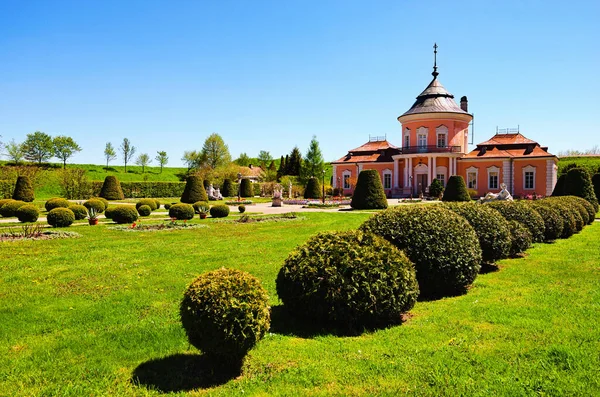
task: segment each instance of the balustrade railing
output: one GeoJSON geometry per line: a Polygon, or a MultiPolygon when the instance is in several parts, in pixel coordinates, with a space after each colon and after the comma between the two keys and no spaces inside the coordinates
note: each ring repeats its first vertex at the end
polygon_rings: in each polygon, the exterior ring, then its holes
{"type": "Polygon", "coordinates": [[[445,146],[430,145],[426,146],[413,146],[403,147],[401,150],[403,154],[426,153],[459,153],[462,147],[458,146],[445,146]]]}

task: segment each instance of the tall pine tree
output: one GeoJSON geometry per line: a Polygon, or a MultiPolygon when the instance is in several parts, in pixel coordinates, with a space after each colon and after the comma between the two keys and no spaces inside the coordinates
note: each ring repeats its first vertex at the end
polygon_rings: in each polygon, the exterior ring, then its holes
{"type": "Polygon", "coordinates": [[[286,175],[296,176],[300,176],[302,157],[301,153],[297,146],[293,148],[293,149],[289,156],[289,161],[286,161],[287,166],[287,170],[286,175]]]}
{"type": "Polygon", "coordinates": [[[286,164],[284,156],[282,155],[280,160],[280,164],[279,168],[277,172],[277,177],[278,181],[283,175],[284,177],[286,169],[286,164]]]}
{"type": "Polygon", "coordinates": [[[310,142],[309,148],[304,159],[301,171],[302,179],[307,180],[312,177],[321,178],[324,167],[324,160],[315,135],[310,142]]]}

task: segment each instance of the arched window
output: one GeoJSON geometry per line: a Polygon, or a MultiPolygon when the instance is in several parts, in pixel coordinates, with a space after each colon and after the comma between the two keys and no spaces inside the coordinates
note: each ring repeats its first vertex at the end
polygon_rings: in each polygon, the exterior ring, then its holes
{"type": "Polygon", "coordinates": [[[439,148],[443,148],[447,147],[448,143],[448,129],[445,125],[441,125],[436,128],[437,146],[439,148]]]}

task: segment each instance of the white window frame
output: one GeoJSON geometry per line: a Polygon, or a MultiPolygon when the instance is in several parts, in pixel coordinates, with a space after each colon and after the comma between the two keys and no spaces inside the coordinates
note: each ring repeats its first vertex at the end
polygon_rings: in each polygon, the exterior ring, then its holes
{"type": "Polygon", "coordinates": [[[436,128],[436,146],[439,148],[444,148],[448,146],[448,129],[445,125],[441,125],[436,128]],[[444,145],[440,147],[440,137],[444,136],[444,145]]]}
{"type": "Polygon", "coordinates": [[[410,129],[408,128],[405,129],[404,138],[404,146],[405,148],[410,147],[410,129]]]}
{"type": "Polygon", "coordinates": [[[349,180],[351,177],[351,172],[347,170],[342,173],[342,181],[343,189],[351,189],[351,184],[350,186],[349,180]]]}
{"type": "Polygon", "coordinates": [[[388,189],[388,190],[392,188],[392,171],[388,169],[384,170],[383,170],[382,174],[383,178],[383,185],[384,189],[388,189]],[[386,176],[389,176],[389,187],[386,187],[386,176]]]}
{"type": "Polygon", "coordinates": [[[437,166],[435,170],[436,172],[436,179],[437,179],[441,182],[443,187],[445,188],[446,184],[447,176],[447,167],[443,166],[437,166]],[[440,179],[440,176],[442,176],[442,179],[440,179]]]}
{"type": "Polygon", "coordinates": [[[500,168],[496,167],[497,166],[487,167],[487,172],[488,176],[487,181],[488,179],[488,189],[492,190],[492,189],[496,190],[499,189],[500,181],[500,168]],[[494,175],[492,174],[496,174],[496,186],[492,186],[491,181],[491,177],[494,175]]]}
{"type": "Polygon", "coordinates": [[[429,128],[423,127],[419,127],[417,130],[417,147],[421,148],[425,148],[427,147],[428,129],[429,128]]]}
{"type": "Polygon", "coordinates": [[[525,167],[524,166],[522,171],[523,173],[523,189],[526,190],[534,190],[535,188],[536,174],[536,167],[529,165],[525,167]],[[527,187],[527,176],[528,172],[532,174],[532,178],[531,180],[532,184],[531,187],[527,187]]]}
{"type": "Polygon", "coordinates": [[[478,189],[477,184],[478,186],[477,180],[478,182],[478,168],[476,167],[469,167],[466,171],[466,180],[467,188],[476,190],[478,189]],[[470,186],[470,182],[469,175],[473,175],[472,174],[476,175],[474,180],[475,184],[470,186]]]}

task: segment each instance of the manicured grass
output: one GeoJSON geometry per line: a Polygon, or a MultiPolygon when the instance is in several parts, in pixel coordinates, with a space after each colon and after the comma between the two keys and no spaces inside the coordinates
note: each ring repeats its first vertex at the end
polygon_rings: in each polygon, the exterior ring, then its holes
{"type": "Polygon", "coordinates": [[[600,222],[596,222],[568,240],[533,246],[526,258],[501,261],[499,271],[479,276],[468,295],[427,302],[419,302],[404,325],[354,337],[323,336],[281,315],[275,291],[275,275],[288,253],[317,231],[355,228],[370,215],[357,213],[305,213],[306,220],[277,223],[230,224],[205,221],[209,228],[163,232],[135,233],[110,230],[103,226],[69,228],[83,235],[79,239],[2,243],[0,265],[0,395],[105,395],[133,396],[160,395],[154,388],[184,392],[191,387],[206,386],[207,361],[188,344],[178,318],[178,305],[185,287],[197,274],[224,266],[246,270],[260,278],[270,294],[274,309],[272,331],[246,358],[242,375],[225,383],[188,393],[195,395],[433,395],[599,395],[600,339],[600,249],[600,222]],[[134,383],[134,371],[143,384],[134,383]]]}

